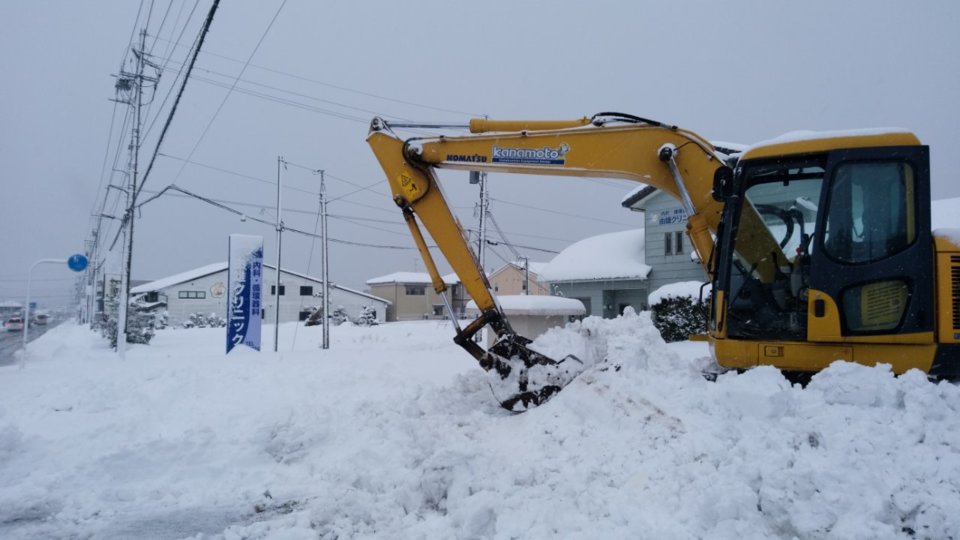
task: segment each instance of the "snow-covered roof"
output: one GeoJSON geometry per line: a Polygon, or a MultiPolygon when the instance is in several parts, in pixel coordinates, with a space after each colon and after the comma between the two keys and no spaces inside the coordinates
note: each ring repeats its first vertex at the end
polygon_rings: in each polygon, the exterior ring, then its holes
{"type": "Polygon", "coordinates": [[[442,276],[441,277],[445,284],[454,284],[462,282],[459,277],[455,272],[451,272],[442,276]]]}
{"type": "MultiPolygon", "coordinates": [[[[196,279],[227,270],[229,264],[225,261],[211,264],[131,288],[131,294],[139,294],[157,291],[182,283],[192,281],[196,279]]],[[[344,287],[334,283],[330,283],[330,287],[354,294],[360,295],[387,304],[392,304],[387,300],[367,293],[344,287]]],[[[321,283],[322,279],[304,274],[283,269],[282,273],[321,283]]],[[[264,268],[275,271],[277,267],[264,263],[264,268]]]]}
{"type": "Polygon", "coordinates": [[[892,135],[913,136],[911,131],[901,128],[870,128],[868,129],[861,129],[830,131],[818,131],[802,130],[789,132],[774,138],[758,142],[751,145],[741,153],[745,158],[750,157],[749,154],[760,148],[791,143],[795,143],[828,139],[852,137],[862,137],[892,135]]]}
{"type": "Polygon", "coordinates": [[[224,261],[211,264],[150,282],[130,289],[130,294],[137,294],[158,291],[174,285],[190,281],[228,269],[228,263],[224,261]]]}
{"type": "Polygon", "coordinates": [[[18,302],[10,300],[6,301],[4,301],[0,302],[0,308],[15,308],[19,309],[22,308],[22,304],[18,302]]]}
{"type": "Polygon", "coordinates": [[[645,262],[643,228],[604,234],[585,239],[573,244],[565,249],[543,268],[539,275],[543,279],[550,282],[567,281],[582,281],[606,279],[646,279],[651,269],[645,262]]]}
{"type": "Polygon", "coordinates": [[[630,191],[622,198],[621,203],[622,206],[627,207],[631,205],[634,201],[634,199],[642,199],[647,192],[655,191],[656,188],[644,184],[640,184],[630,191]]]}
{"type": "MultiPolygon", "coordinates": [[[[582,302],[576,299],[555,296],[539,295],[505,295],[496,297],[500,306],[507,315],[586,315],[586,310],[582,302]]],[[[471,300],[466,306],[466,310],[478,311],[475,301],[471,300]]]]}
{"type": "MultiPolygon", "coordinates": [[[[385,284],[389,283],[412,284],[432,284],[432,279],[428,273],[412,272],[396,272],[386,275],[372,278],[366,281],[367,285],[385,284]]],[[[442,277],[443,281],[448,285],[454,285],[460,281],[455,274],[448,274],[442,277]]]]}
{"type": "Polygon", "coordinates": [[[386,299],[378,297],[374,295],[368,293],[345,287],[339,285],[331,282],[330,287],[354,294],[366,297],[371,299],[377,301],[381,302],[387,305],[391,305],[393,303],[386,299]]]}

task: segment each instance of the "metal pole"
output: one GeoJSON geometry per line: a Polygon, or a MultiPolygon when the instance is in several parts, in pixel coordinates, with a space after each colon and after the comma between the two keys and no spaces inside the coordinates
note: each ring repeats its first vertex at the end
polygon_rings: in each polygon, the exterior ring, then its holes
{"type": "Polygon", "coordinates": [[[280,318],[281,256],[283,223],[281,217],[281,166],[283,162],[282,157],[278,155],[277,162],[277,218],[276,225],[278,246],[277,247],[276,277],[275,294],[276,299],[274,341],[274,352],[278,352],[278,342],[280,318]]]}
{"type": "Polygon", "coordinates": [[[489,202],[486,187],[486,173],[480,173],[480,205],[479,228],[479,240],[478,255],[481,268],[486,272],[485,265],[486,237],[486,215],[489,202]]]}
{"type": "Polygon", "coordinates": [[[529,294],[529,261],[528,257],[524,257],[524,269],[525,273],[524,282],[524,294],[527,295],[529,294]]]}
{"type": "Polygon", "coordinates": [[[140,144],[140,137],[143,73],[146,30],[141,30],[141,39],[139,54],[135,54],[137,61],[137,71],[135,81],[135,120],[133,125],[132,164],[132,171],[129,192],[127,193],[128,205],[126,212],[127,226],[125,233],[127,246],[124,261],[124,267],[121,279],[120,304],[118,310],[117,339],[117,350],[121,359],[125,359],[125,353],[127,340],[128,310],[133,248],[134,225],[138,168],[138,159],[140,144]]]}
{"type": "Polygon", "coordinates": [[[67,264],[67,261],[63,259],[42,259],[33,263],[28,273],[26,297],[26,302],[24,308],[24,324],[22,344],[23,350],[21,353],[19,365],[20,369],[24,369],[26,356],[26,348],[28,341],[30,314],[30,304],[32,277],[32,273],[35,267],[40,264],[47,263],[67,264]]]}
{"type": "Polygon", "coordinates": [[[322,307],[323,311],[322,328],[322,349],[329,349],[330,314],[329,287],[329,262],[328,239],[327,214],[327,201],[325,191],[324,171],[321,170],[320,198],[321,206],[322,240],[322,282],[323,292],[322,307]]]}

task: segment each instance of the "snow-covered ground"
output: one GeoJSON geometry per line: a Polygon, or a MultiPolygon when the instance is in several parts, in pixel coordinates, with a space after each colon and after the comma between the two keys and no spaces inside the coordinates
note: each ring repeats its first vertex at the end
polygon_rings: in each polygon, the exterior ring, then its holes
{"type": "Polygon", "coordinates": [[[498,408],[482,372],[451,340],[450,324],[423,321],[370,327],[333,327],[331,350],[319,351],[320,328],[281,326],[282,353],[242,351],[223,356],[224,329],[164,330],[147,346],[133,346],[123,362],[107,349],[106,342],[85,328],[66,323],[31,344],[26,368],[0,367],[0,538],[277,538],[281,539],[554,538],[960,538],[960,387],[947,383],[934,384],[915,371],[895,379],[887,369],[838,363],[815,377],[805,390],[789,384],[775,369],[761,368],[707,382],[698,374],[708,355],[703,343],[663,344],[645,313],[608,321],[592,318],[542,336],[534,346],[557,357],[571,352],[594,365],[546,405],[516,416],[498,408]]]}

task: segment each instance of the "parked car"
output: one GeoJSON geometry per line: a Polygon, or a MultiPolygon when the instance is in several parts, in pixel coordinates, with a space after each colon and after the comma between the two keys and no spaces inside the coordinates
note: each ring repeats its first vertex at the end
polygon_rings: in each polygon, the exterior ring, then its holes
{"type": "Polygon", "coordinates": [[[12,316],[5,321],[3,327],[8,331],[22,331],[24,328],[24,322],[22,317],[18,316],[12,316]]]}

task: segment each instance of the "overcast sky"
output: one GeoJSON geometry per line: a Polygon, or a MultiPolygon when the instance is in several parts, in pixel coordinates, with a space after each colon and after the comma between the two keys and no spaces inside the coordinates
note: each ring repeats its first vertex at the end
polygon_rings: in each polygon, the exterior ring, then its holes
{"type": "MultiPolygon", "coordinates": [[[[263,219],[273,221],[278,154],[295,164],[283,171],[285,224],[302,230],[315,231],[319,178],[308,169],[325,169],[330,198],[330,235],[336,240],[410,248],[412,244],[365,138],[373,115],[425,121],[463,122],[475,114],[499,118],[574,118],[602,111],[620,111],[677,124],[714,140],[750,143],[800,129],[823,130],[898,126],[914,131],[931,149],[934,198],[960,197],[960,99],[960,2],[828,1],[800,2],[642,2],[638,1],[516,2],[251,0],[222,2],[145,190],[145,196],[172,183],[263,219]],[[251,54],[242,78],[224,101],[251,54]]],[[[113,104],[115,79],[133,36],[143,27],[154,62],[166,66],[145,117],[142,163],[149,161],[173,97],[161,107],[213,0],[0,1],[0,148],[1,300],[23,298],[27,271],[34,260],[82,252],[108,184],[124,185],[125,177],[111,169],[126,167],[130,125],[123,127],[127,106],[113,104]]],[[[584,237],[642,226],[639,216],[619,207],[631,183],[491,175],[492,211],[505,236],[515,244],[556,251],[584,237]]],[[[276,257],[275,231],[193,199],[165,196],[143,207],[135,224],[134,279],[154,279],[226,259],[228,233],[263,234],[268,262],[276,257]]],[[[363,247],[331,242],[331,279],[362,290],[367,279],[396,271],[424,270],[414,250],[363,247]]],[[[309,239],[287,232],[283,243],[284,267],[319,276],[320,252],[309,239]]],[[[473,207],[478,192],[463,173],[444,173],[444,190],[465,226],[476,227],[473,207]]],[[[34,295],[43,303],[60,304],[71,285],[69,270],[58,265],[37,268],[34,295]]],[[[498,247],[487,259],[492,269],[513,255],[498,247]]],[[[112,190],[105,213],[119,215],[117,191],[112,190]]],[[[549,252],[520,250],[534,260],[550,260],[549,252]]],[[[104,238],[110,244],[117,228],[107,220],[104,238]]]]}

